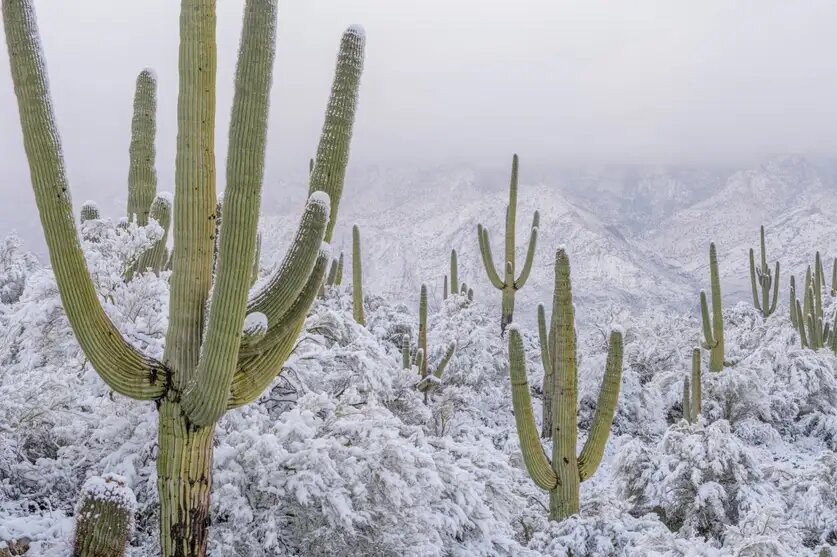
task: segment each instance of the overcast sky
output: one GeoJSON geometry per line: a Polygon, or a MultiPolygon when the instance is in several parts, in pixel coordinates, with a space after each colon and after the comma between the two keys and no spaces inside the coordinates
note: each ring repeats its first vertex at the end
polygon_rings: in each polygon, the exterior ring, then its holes
{"type": "MultiPolygon", "coordinates": [[[[348,24],[359,23],[367,28],[367,58],[352,156],[354,165],[505,160],[516,150],[525,160],[613,162],[726,162],[784,152],[831,155],[837,151],[837,1],[690,1],[420,0],[284,0],[280,2],[279,42],[271,115],[267,178],[304,177],[308,157],[314,152],[330,85],[339,35],[348,24]]],[[[178,6],[174,0],[113,1],[95,0],[35,0],[55,104],[76,204],[89,197],[125,196],[131,103],[136,74],[146,65],[159,75],[158,154],[159,189],[173,189],[178,6]]],[[[26,226],[35,216],[5,47],[0,62],[0,195],[0,234],[26,226]]],[[[240,32],[241,0],[219,0],[218,142],[219,168],[223,165],[235,53],[240,32]]]]}

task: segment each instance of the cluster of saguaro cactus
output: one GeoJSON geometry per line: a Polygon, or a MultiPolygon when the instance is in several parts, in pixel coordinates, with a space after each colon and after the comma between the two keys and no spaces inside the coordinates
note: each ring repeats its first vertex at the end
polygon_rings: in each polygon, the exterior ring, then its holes
{"type": "Polygon", "coordinates": [[[702,412],[702,388],[701,365],[701,352],[699,348],[694,348],[692,352],[692,360],[691,375],[684,378],[683,387],[683,397],[682,401],[683,417],[690,423],[696,423],[702,412]]]}
{"type": "Polygon", "coordinates": [[[522,270],[519,276],[515,279],[515,234],[517,199],[519,158],[515,153],[513,157],[510,183],[509,200],[506,210],[505,247],[503,265],[503,279],[497,272],[491,252],[488,230],[478,223],[477,233],[482,260],[491,283],[502,292],[501,311],[501,337],[504,333],[506,328],[513,320],[515,292],[524,286],[530,274],[533,264],[537,239],[539,220],[539,213],[535,211],[532,224],[526,259],[522,270]]]}
{"type": "Polygon", "coordinates": [[[353,316],[356,322],[365,326],[365,317],[363,303],[362,264],[361,256],[360,235],[358,226],[354,225],[352,231],[352,272],[353,316]]]}
{"type": "Polygon", "coordinates": [[[723,370],[725,363],[724,336],[722,300],[716,248],[714,243],[710,243],[709,257],[710,279],[712,302],[712,314],[710,315],[705,291],[700,291],[700,303],[704,340],[701,346],[710,351],[710,371],[717,372],[723,370]]]}
{"type": "Polygon", "coordinates": [[[800,342],[803,347],[818,350],[827,346],[837,353],[837,335],[834,330],[837,326],[837,316],[833,326],[824,322],[823,303],[823,290],[826,285],[821,256],[817,251],[813,270],[810,265],[806,271],[801,303],[797,296],[795,278],[791,280],[790,294],[791,298],[790,305],[791,321],[799,332],[800,342]]]}
{"type": "Polygon", "coordinates": [[[420,379],[418,385],[419,390],[426,393],[439,382],[456,348],[455,340],[449,343],[439,363],[432,369],[429,364],[430,353],[428,349],[427,334],[427,287],[423,283],[420,291],[418,341],[415,346],[411,348],[409,335],[403,335],[402,340],[402,365],[406,370],[415,365],[419,371],[420,379]]]}
{"type": "Polygon", "coordinates": [[[555,260],[555,287],[550,332],[548,336],[551,372],[552,460],[548,458],[543,449],[532,410],[522,337],[517,326],[511,326],[509,340],[510,375],[514,413],[521,449],[526,467],[534,482],[550,494],[549,519],[560,520],[579,512],[579,484],[592,476],[600,464],[616,410],[621,380],[623,351],[623,337],[620,330],[611,331],[606,367],[590,432],[580,454],[576,453],[577,443],[577,343],[570,277],[569,259],[563,249],[558,249],[555,260]]]}
{"type": "Polygon", "coordinates": [[[328,286],[339,286],[342,284],[344,263],[344,255],[341,251],[337,259],[332,259],[327,277],[326,284],[328,286]]]}
{"type": "MultiPolygon", "coordinates": [[[[274,65],[277,0],[246,0],[235,80],[226,169],[225,216],[221,228],[216,273],[213,250],[216,191],[215,160],[216,37],[216,2],[212,0],[182,0],[180,21],[178,124],[172,227],[175,247],[171,265],[169,323],[162,360],[143,353],[121,335],[104,311],[89,274],[75,226],[63,154],[55,122],[33,0],[2,0],[2,13],[12,75],[33,188],[62,303],[81,348],[102,379],[116,392],[136,399],[154,401],[159,415],[157,471],[160,508],[160,538],[163,556],[198,557],[207,553],[214,426],[225,412],[255,400],[272,381],[291,352],[326,270],[329,255],[321,242],[330,235],[342,189],[365,46],[364,32],[352,26],[343,35],[332,89],[312,178],[312,189],[296,236],[283,262],[257,291],[249,294],[263,178],[269,93],[274,65]]],[[[136,201],[137,220],[148,203],[136,201]]]]}
{"type": "Polygon", "coordinates": [[[767,262],[764,226],[760,226],[760,264],[756,266],[753,248],[749,249],[749,261],[751,284],[754,306],[766,318],[775,312],[778,301],[780,269],[780,262],[775,262],[775,270],[771,272],[767,262]]]}
{"type": "Polygon", "coordinates": [[[136,502],[133,492],[126,484],[125,479],[117,475],[109,474],[101,477],[93,477],[88,479],[83,486],[81,495],[75,510],[75,532],[73,557],[120,557],[124,555],[127,542],[133,533],[136,502]]]}

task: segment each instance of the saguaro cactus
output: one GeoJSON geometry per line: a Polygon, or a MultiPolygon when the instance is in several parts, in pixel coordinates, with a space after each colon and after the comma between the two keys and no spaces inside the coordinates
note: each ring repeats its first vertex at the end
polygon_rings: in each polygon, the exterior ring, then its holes
{"type": "Polygon", "coordinates": [[[790,280],[790,284],[789,293],[790,299],[789,303],[790,309],[790,318],[793,326],[798,328],[797,303],[797,298],[795,281],[795,277],[791,275],[790,280]]]}
{"type": "Polygon", "coordinates": [[[535,211],[532,224],[526,259],[521,273],[515,280],[515,233],[518,183],[518,155],[513,156],[510,184],[509,202],[506,208],[505,248],[503,265],[504,275],[502,279],[496,270],[491,251],[488,230],[479,223],[477,230],[481,256],[491,284],[502,291],[501,318],[501,337],[504,333],[506,328],[513,320],[515,292],[524,286],[531,272],[536,246],[539,221],[539,213],[535,211]]]}
{"type": "Polygon", "coordinates": [[[705,291],[700,291],[700,301],[704,338],[703,348],[710,351],[710,371],[717,372],[722,370],[725,364],[724,338],[722,304],[717,256],[715,244],[710,243],[710,274],[712,301],[712,317],[710,318],[705,291]]]}
{"type": "Polygon", "coordinates": [[[828,346],[837,353],[837,314],[833,324],[825,323],[822,298],[822,291],[826,287],[824,274],[822,270],[821,256],[817,251],[813,271],[810,266],[806,270],[802,303],[798,300],[794,281],[791,282],[791,318],[792,322],[799,332],[801,346],[815,350],[828,346]]]}
{"type": "Polygon", "coordinates": [[[449,343],[441,359],[434,369],[429,367],[429,359],[430,353],[428,349],[427,334],[427,286],[422,283],[420,291],[418,341],[415,362],[418,367],[420,375],[420,380],[418,384],[419,391],[427,392],[436,384],[440,381],[445,369],[449,362],[455,350],[456,346],[455,340],[449,343]]]}
{"type": "Polygon", "coordinates": [[[452,249],[450,256],[450,291],[453,295],[460,291],[460,286],[458,278],[458,268],[457,253],[455,249],[452,249]]]}
{"type": "Polygon", "coordinates": [[[526,467],[534,482],[550,494],[549,519],[561,520],[579,512],[579,484],[592,476],[600,464],[617,406],[622,371],[623,339],[621,331],[611,331],[606,367],[590,432],[580,454],[577,454],[577,346],[571,288],[569,260],[564,250],[560,249],[556,252],[553,312],[549,337],[552,372],[552,399],[553,447],[551,460],[545,455],[532,411],[522,337],[516,324],[510,328],[509,345],[510,373],[514,413],[521,449],[526,467]]]}
{"type": "Polygon", "coordinates": [[[92,477],[85,482],[75,512],[75,533],[73,557],[120,557],[124,555],[128,540],[133,533],[136,502],[133,492],[126,484],[125,479],[117,475],[109,474],[101,477],[92,477]]]}
{"type": "Polygon", "coordinates": [[[339,286],[342,284],[342,280],[344,260],[344,255],[341,251],[338,258],[332,260],[329,270],[328,277],[326,284],[328,286],[339,286]]]}
{"type": "Polygon", "coordinates": [[[699,348],[694,348],[692,354],[692,362],[691,375],[684,378],[683,393],[683,417],[690,423],[695,423],[702,413],[702,388],[701,365],[701,353],[699,348]]]}
{"type": "Polygon", "coordinates": [[[755,308],[767,319],[775,310],[778,302],[780,267],[779,261],[775,262],[775,271],[772,273],[767,263],[764,226],[760,226],[760,265],[756,266],[753,249],[749,249],[749,259],[752,293],[755,308]],[[772,303],[771,300],[771,287],[772,289],[772,303]]]}
{"type": "Polygon", "coordinates": [[[150,271],[158,275],[165,265],[168,259],[167,241],[171,222],[172,199],[169,193],[161,193],[155,197],[147,217],[157,222],[163,230],[163,235],[158,239],[147,249],[138,256],[134,264],[125,273],[125,280],[131,280],[135,273],[150,271]]]}
{"type": "MultiPolygon", "coordinates": [[[[273,380],[292,349],[325,272],[329,255],[321,245],[329,221],[330,207],[338,202],[319,190],[310,195],[291,249],[263,286],[248,296],[255,247],[263,176],[269,92],[272,79],[277,11],[277,0],[246,0],[236,73],[227,161],[226,194],[216,273],[213,280],[213,250],[216,191],[215,176],[216,4],[215,0],[182,0],[180,23],[178,121],[173,228],[175,250],[172,263],[169,324],[163,357],[159,360],[141,352],[121,335],[102,308],[86,266],[75,225],[63,155],[55,121],[32,0],[0,0],[13,80],[33,188],[63,306],[82,350],[104,381],[116,392],[136,399],[154,401],[159,417],[157,472],[160,507],[160,538],[163,556],[193,557],[205,555],[208,534],[214,425],[225,412],[255,400],[273,380]],[[244,332],[246,315],[261,313],[268,326],[244,332]]],[[[361,29],[353,26],[344,35],[336,73],[338,80],[348,72],[359,76],[364,40],[361,29]]],[[[329,110],[325,134],[346,128],[356,101],[357,86],[347,88],[338,83],[333,92],[347,108],[339,114],[329,110]]],[[[326,148],[319,157],[323,168],[338,168],[349,147],[343,143],[339,153],[326,148]]]]}
{"type": "Polygon", "coordinates": [[[156,77],[150,69],[145,69],[137,76],[133,108],[131,139],[129,150],[129,165],[127,214],[129,221],[135,219],[138,225],[143,226],[147,224],[151,205],[156,193],[157,179],[155,164],[155,146],[157,101],[156,97],[157,83],[156,77]]]}
{"type": "Polygon", "coordinates": [[[362,268],[360,238],[360,234],[358,226],[354,224],[353,229],[353,245],[352,258],[353,280],[352,286],[353,296],[353,316],[356,322],[365,326],[365,317],[363,304],[362,268]]]}
{"type": "MultiPolygon", "coordinates": [[[[537,313],[539,340],[542,363],[544,370],[544,376],[542,389],[543,393],[542,418],[542,422],[541,437],[547,439],[551,438],[552,432],[552,395],[553,379],[552,358],[550,354],[550,342],[546,327],[545,310],[543,304],[538,304],[537,313]]],[[[550,326],[549,333],[553,333],[553,328],[550,326]]]]}

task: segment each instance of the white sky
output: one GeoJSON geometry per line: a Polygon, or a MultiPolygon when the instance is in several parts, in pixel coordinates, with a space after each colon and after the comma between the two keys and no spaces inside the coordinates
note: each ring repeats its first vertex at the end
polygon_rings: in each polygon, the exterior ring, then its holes
{"type": "MultiPolygon", "coordinates": [[[[350,23],[364,24],[368,34],[367,60],[352,156],[354,165],[505,160],[515,151],[528,161],[607,162],[727,162],[787,151],[829,155],[837,152],[837,2],[760,0],[651,1],[457,0],[280,0],[280,34],[271,115],[267,179],[302,178],[317,141],[340,33],[350,23]]],[[[178,1],[119,2],[99,0],[36,0],[53,94],[76,203],[90,197],[125,196],[131,103],[135,76],[145,66],[153,67],[159,75],[158,166],[161,189],[172,189],[175,125],[178,1]]],[[[0,65],[0,195],[13,203],[0,203],[0,234],[35,217],[6,54],[1,52],[0,65]]],[[[223,165],[234,59],[240,30],[241,0],[219,0],[219,72],[218,133],[219,171],[223,165]]]]}

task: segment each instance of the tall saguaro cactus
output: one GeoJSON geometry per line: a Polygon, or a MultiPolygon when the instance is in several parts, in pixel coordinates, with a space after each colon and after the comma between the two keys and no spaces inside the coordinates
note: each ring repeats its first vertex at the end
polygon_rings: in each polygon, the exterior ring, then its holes
{"type": "Polygon", "coordinates": [[[420,291],[418,341],[414,359],[414,363],[418,366],[421,379],[417,387],[423,392],[428,392],[434,384],[441,380],[441,378],[455,350],[456,346],[455,341],[449,343],[442,358],[435,368],[431,369],[429,365],[429,361],[430,353],[428,349],[427,332],[427,286],[422,283],[420,291]]]}
{"type": "Polygon", "coordinates": [[[358,226],[354,225],[352,231],[353,235],[352,252],[352,261],[353,279],[352,283],[353,301],[353,316],[356,322],[365,326],[365,318],[363,302],[362,265],[360,239],[360,234],[358,226]]]}
{"type": "Polygon", "coordinates": [[[553,430],[552,435],[553,448],[551,461],[544,452],[532,411],[522,337],[516,324],[510,328],[509,344],[510,374],[513,406],[520,445],[526,467],[534,482],[550,494],[549,519],[559,521],[579,512],[579,484],[592,476],[600,464],[616,410],[622,373],[623,339],[621,331],[611,331],[606,367],[590,432],[580,454],[576,453],[577,445],[577,344],[571,286],[569,260],[564,250],[560,249],[556,252],[553,309],[549,338],[552,373],[551,405],[553,430]]]}
{"type": "Polygon", "coordinates": [[[749,260],[751,283],[754,306],[766,318],[775,312],[778,302],[780,267],[780,263],[776,260],[775,271],[771,272],[767,262],[764,226],[760,226],[760,264],[756,266],[753,248],[749,249],[749,260]],[[771,287],[772,289],[772,302],[771,299],[771,287]]]}
{"type": "Polygon", "coordinates": [[[830,347],[832,351],[837,352],[837,314],[833,324],[825,323],[822,296],[823,291],[826,287],[825,277],[823,272],[820,253],[817,251],[813,271],[810,265],[806,272],[802,294],[803,298],[802,303],[797,299],[797,293],[794,280],[791,281],[791,319],[793,324],[799,331],[801,347],[817,350],[826,347],[830,347]]]}
{"type": "MultiPolygon", "coordinates": [[[[48,89],[48,82],[32,0],[0,0],[13,80],[33,188],[63,306],[82,350],[102,378],[115,392],[140,400],[154,401],[159,415],[157,471],[160,508],[160,538],[163,556],[196,557],[207,554],[214,426],[225,412],[255,400],[273,380],[292,349],[325,272],[329,256],[322,242],[335,201],[322,191],[312,193],[302,215],[300,227],[285,258],[260,289],[249,295],[263,177],[269,94],[271,84],[276,30],[277,0],[246,0],[237,64],[226,168],[226,190],[217,264],[213,282],[216,188],[215,180],[216,0],[182,0],[180,23],[178,122],[173,223],[175,250],[172,260],[169,326],[161,361],[141,352],[121,335],[103,310],[88,271],[75,226],[63,154],[48,89]]],[[[364,37],[360,28],[352,27],[344,34],[336,75],[359,74],[362,63],[364,37]]],[[[344,123],[356,104],[356,88],[337,88],[348,107],[339,121],[344,123]]],[[[347,144],[338,153],[325,149],[320,157],[322,168],[333,168],[333,160],[345,160],[347,144]]],[[[330,110],[327,121],[336,117],[330,110]]]]}
{"type": "Polygon", "coordinates": [[[155,146],[157,101],[156,97],[157,83],[156,77],[151,70],[145,69],[137,76],[133,109],[129,155],[128,195],[127,214],[129,220],[135,219],[138,225],[145,226],[148,222],[150,208],[156,193],[157,179],[155,164],[155,146]]]}
{"type": "Polygon", "coordinates": [[[505,245],[503,267],[503,279],[497,272],[491,252],[488,230],[479,223],[477,230],[479,245],[482,258],[490,282],[502,292],[501,313],[501,337],[504,333],[506,328],[513,320],[515,292],[524,286],[530,274],[533,264],[537,239],[539,220],[539,212],[535,211],[532,224],[526,259],[522,270],[519,276],[515,279],[515,235],[519,160],[516,153],[513,157],[509,194],[509,202],[506,208],[505,239],[505,245]]]}
{"type": "Polygon", "coordinates": [[[109,474],[104,476],[90,478],[84,484],[81,495],[75,510],[75,533],[73,557],[123,557],[127,543],[134,530],[134,516],[136,509],[136,501],[133,492],[126,484],[125,479],[119,476],[109,474]]]}
{"type": "Polygon", "coordinates": [[[724,338],[722,304],[716,247],[714,243],[710,243],[710,278],[712,301],[712,315],[710,319],[705,290],[700,292],[700,302],[704,339],[703,346],[706,350],[710,350],[710,371],[717,372],[721,371],[725,364],[724,338]]]}

